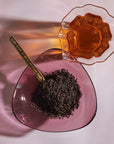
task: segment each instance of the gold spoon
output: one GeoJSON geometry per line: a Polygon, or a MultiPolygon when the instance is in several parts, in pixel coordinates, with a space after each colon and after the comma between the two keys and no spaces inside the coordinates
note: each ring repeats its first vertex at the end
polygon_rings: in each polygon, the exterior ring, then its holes
{"type": "Polygon", "coordinates": [[[34,73],[38,79],[38,80],[42,82],[43,81],[45,80],[44,76],[42,74],[36,67],[30,59],[26,54],[22,48],[21,47],[13,36],[10,36],[10,40],[11,42],[19,53],[28,65],[34,73]]]}

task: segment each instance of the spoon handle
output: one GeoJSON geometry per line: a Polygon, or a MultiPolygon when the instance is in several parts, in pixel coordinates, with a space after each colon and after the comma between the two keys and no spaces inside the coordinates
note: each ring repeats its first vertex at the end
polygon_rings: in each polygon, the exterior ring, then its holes
{"type": "Polygon", "coordinates": [[[26,54],[22,48],[21,47],[13,36],[10,36],[10,40],[11,42],[19,53],[28,65],[34,73],[38,79],[38,80],[43,81],[45,80],[44,76],[42,74],[36,67],[30,59],[26,54]]]}

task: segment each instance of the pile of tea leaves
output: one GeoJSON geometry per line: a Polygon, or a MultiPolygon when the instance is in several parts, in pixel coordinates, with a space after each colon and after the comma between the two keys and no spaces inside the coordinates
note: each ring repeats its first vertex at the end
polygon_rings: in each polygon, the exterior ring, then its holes
{"type": "Polygon", "coordinates": [[[38,112],[42,112],[52,118],[58,118],[60,119],[65,117],[69,118],[71,114],[72,115],[73,115],[73,111],[79,107],[79,101],[82,95],[81,91],[80,90],[79,84],[77,83],[77,79],[75,79],[75,77],[66,70],[64,69],[60,69],[62,70],[57,70],[53,72],[49,73],[45,75],[45,81],[39,83],[35,91],[31,100],[37,107],[38,112]]]}

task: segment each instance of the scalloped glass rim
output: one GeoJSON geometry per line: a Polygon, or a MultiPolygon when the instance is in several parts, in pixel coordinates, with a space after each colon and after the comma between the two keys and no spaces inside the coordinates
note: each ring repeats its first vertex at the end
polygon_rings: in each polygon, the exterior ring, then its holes
{"type": "Polygon", "coordinates": [[[14,114],[18,121],[27,126],[34,129],[42,131],[51,132],[63,132],[76,130],[84,127],[88,125],[94,118],[96,114],[97,108],[97,101],[96,92],[93,84],[92,81],[87,72],[81,64],[67,61],[63,60],[62,55],[62,50],[60,49],[51,49],[46,51],[39,55],[35,62],[36,66],[38,66],[41,72],[45,72],[44,71],[48,72],[53,71],[49,69],[52,68],[53,70],[57,68],[62,68],[60,67],[68,68],[68,69],[78,80],[78,82],[83,93],[83,97],[81,99],[80,104],[81,102],[79,109],[78,107],[78,111],[76,110],[74,111],[74,115],[68,119],[66,118],[63,120],[55,119],[51,120],[50,118],[46,117],[39,113],[34,111],[34,108],[30,106],[30,103],[29,103],[31,95],[31,91],[32,93],[35,85],[36,87],[36,80],[37,80],[33,73],[29,67],[25,68],[25,69],[21,75],[16,85],[12,99],[12,110],[14,114]],[[55,52],[58,52],[59,55],[56,58],[55,52]],[[48,59],[44,59],[46,54],[48,57],[48,59]],[[52,55],[48,56],[51,52],[52,55]],[[28,84],[32,82],[32,85],[28,84]],[[47,62],[48,60],[49,64],[47,62]],[[52,60],[54,61],[49,61],[52,60]],[[40,125],[38,124],[41,123],[40,125]]]}
{"type": "Polygon", "coordinates": [[[61,47],[63,51],[63,59],[74,61],[87,65],[91,65],[96,63],[100,63],[106,61],[114,52],[113,45],[114,47],[114,18],[113,16],[109,14],[108,10],[102,7],[90,4],[87,4],[82,6],[76,7],[74,7],[71,11],[67,13],[65,17],[62,19],[61,23],[61,27],[59,33],[59,37],[61,45],[61,47]],[[107,22],[109,24],[112,35],[112,38],[110,42],[109,40],[109,48],[99,57],[92,57],[91,59],[79,58],[75,58],[68,53],[65,49],[69,48],[68,47],[68,44],[66,39],[66,35],[69,23],[77,16],[75,15],[80,15],[84,16],[87,13],[91,13],[101,16],[103,20],[103,22],[107,22]]]}

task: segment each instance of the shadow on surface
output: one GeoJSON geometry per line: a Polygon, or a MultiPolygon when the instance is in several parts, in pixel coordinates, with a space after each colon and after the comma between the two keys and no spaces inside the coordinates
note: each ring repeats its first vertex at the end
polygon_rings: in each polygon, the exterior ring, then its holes
{"type": "MultiPolygon", "coordinates": [[[[57,40],[58,42],[58,32],[60,27],[60,23],[56,22],[38,22],[32,21],[16,20],[0,18],[0,69],[0,110],[1,108],[0,115],[0,135],[5,135],[15,137],[23,136],[32,130],[32,129],[21,124],[15,117],[12,111],[11,103],[12,99],[12,96],[15,88],[15,84],[17,81],[21,72],[20,69],[22,70],[25,65],[25,63],[20,61],[22,60],[22,59],[9,41],[9,34],[14,36],[25,50],[25,52],[27,51],[28,56],[34,58],[38,55],[46,50],[51,48],[52,47],[50,46],[55,47],[55,43],[51,43],[53,40],[54,42],[57,40]]],[[[36,127],[37,126],[43,123],[42,118],[42,114],[39,114],[40,118],[40,123],[36,123],[36,127]]]]}
{"type": "Polygon", "coordinates": [[[0,72],[0,85],[3,86],[1,90],[0,99],[0,110],[1,108],[0,117],[0,135],[15,136],[15,137],[20,136],[22,136],[31,131],[33,129],[31,129],[20,124],[14,116],[12,112],[11,102],[12,96],[12,95],[15,85],[7,81],[7,80],[4,74],[0,72]]]}
{"type": "Polygon", "coordinates": [[[56,22],[43,22],[37,21],[39,22],[34,21],[30,21],[18,20],[8,19],[0,18],[0,61],[13,60],[14,60],[20,57],[19,56],[12,45],[9,40],[9,36],[12,35],[16,38],[23,48],[28,55],[29,56],[34,56],[38,55],[44,51],[50,48],[55,47],[60,47],[60,45],[58,37],[58,33],[60,29],[60,23],[56,22]],[[40,46],[40,50],[39,48],[40,46]]]}

